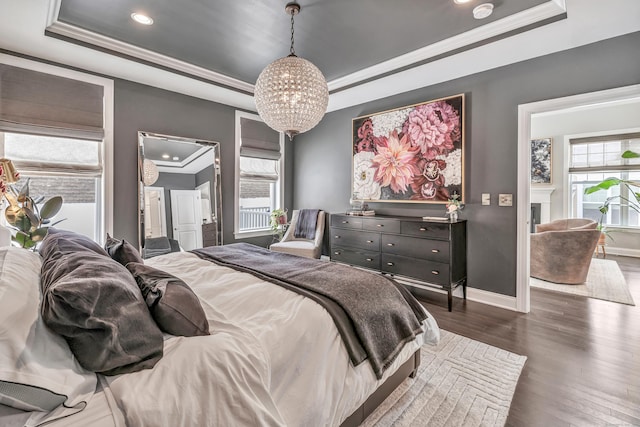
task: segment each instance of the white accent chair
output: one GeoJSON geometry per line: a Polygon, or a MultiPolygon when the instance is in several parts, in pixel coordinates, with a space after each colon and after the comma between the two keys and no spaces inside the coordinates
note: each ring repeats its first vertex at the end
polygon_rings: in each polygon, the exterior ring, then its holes
{"type": "Polygon", "coordinates": [[[322,252],[322,247],[325,224],[325,212],[321,211],[318,213],[315,236],[314,240],[295,238],[294,233],[299,213],[299,210],[294,210],[291,219],[290,224],[281,241],[277,243],[272,244],[269,249],[275,251],[296,255],[309,258],[314,258],[319,259],[322,252]]]}

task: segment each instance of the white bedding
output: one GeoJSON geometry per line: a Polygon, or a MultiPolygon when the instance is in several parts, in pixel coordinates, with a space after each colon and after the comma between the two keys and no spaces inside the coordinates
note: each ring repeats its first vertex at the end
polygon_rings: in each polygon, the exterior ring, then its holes
{"type": "MultiPolygon", "coordinates": [[[[110,406],[121,410],[112,425],[119,427],[118,417],[124,417],[128,426],[266,426],[337,426],[366,400],[369,395],[425,342],[436,343],[440,335],[437,324],[431,316],[425,321],[425,333],[406,346],[381,380],[377,380],[368,362],[353,367],[341,338],[328,312],[315,302],[248,274],[216,265],[187,252],[177,252],[145,260],[147,264],[175,275],[191,286],[200,299],[209,321],[211,336],[189,338],[165,336],[164,356],[153,369],[112,377],[100,377],[110,406]]],[[[64,420],[60,420],[49,427],[66,426],[64,420]]]]}

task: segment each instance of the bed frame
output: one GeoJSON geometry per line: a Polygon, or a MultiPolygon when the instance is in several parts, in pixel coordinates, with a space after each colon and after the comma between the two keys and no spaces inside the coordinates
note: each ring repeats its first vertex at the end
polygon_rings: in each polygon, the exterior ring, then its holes
{"type": "Polygon", "coordinates": [[[401,365],[397,371],[392,375],[369,396],[366,401],[349,416],[339,427],[357,427],[408,377],[413,378],[416,376],[418,368],[420,364],[420,349],[418,349],[405,363],[401,365]]]}

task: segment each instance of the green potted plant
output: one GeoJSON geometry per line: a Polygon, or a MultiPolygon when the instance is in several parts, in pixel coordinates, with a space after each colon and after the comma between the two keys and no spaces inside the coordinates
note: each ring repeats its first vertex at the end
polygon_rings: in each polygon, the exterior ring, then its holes
{"type": "Polygon", "coordinates": [[[14,186],[10,186],[4,195],[9,203],[5,211],[5,217],[9,226],[14,230],[11,240],[21,247],[35,250],[36,245],[47,235],[48,228],[58,223],[62,220],[51,223],[51,219],[58,213],[62,205],[63,201],[62,196],[55,196],[46,201],[40,208],[39,205],[45,199],[42,197],[32,198],[29,194],[29,180],[28,178],[22,187],[18,192],[14,186]]]}
{"type": "MultiPolygon", "coordinates": [[[[617,199],[627,202],[629,207],[640,214],[640,182],[629,180],[625,180],[613,177],[610,177],[595,185],[587,188],[583,191],[588,195],[600,191],[606,191],[615,186],[626,187],[630,197],[619,195],[608,197],[599,209],[601,216],[597,227],[602,233],[598,245],[604,245],[604,239],[609,233],[603,222],[605,216],[609,211],[611,202],[617,199]]],[[[640,153],[627,150],[622,154],[622,158],[628,159],[640,157],[640,153]]]]}

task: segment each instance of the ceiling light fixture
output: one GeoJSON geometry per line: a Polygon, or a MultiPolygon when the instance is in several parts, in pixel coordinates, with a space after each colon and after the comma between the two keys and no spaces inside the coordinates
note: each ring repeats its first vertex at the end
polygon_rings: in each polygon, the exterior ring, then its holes
{"type": "Polygon", "coordinates": [[[165,153],[166,154],[162,154],[162,158],[165,159],[169,159],[170,157],[170,155],[165,153]]]}
{"type": "Polygon", "coordinates": [[[473,15],[475,19],[482,19],[486,18],[492,14],[494,7],[495,6],[491,3],[486,3],[476,6],[473,10],[473,15]]]}
{"type": "Polygon", "coordinates": [[[171,159],[174,161],[178,161],[180,160],[178,156],[175,156],[171,159]]]}
{"type": "Polygon", "coordinates": [[[286,5],[285,10],[291,17],[291,37],[290,54],[271,63],[260,73],[255,85],[254,98],[257,110],[263,121],[270,127],[279,132],[284,132],[291,140],[296,135],[307,131],[316,126],[325,114],[328,103],[328,87],[322,72],[312,63],[295,55],[294,46],[294,16],[300,12],[300,4],[292,2],[286,5]]]}
{"type": "Polygon", "coordinates": [[[152,25],[155,21],[150,17],[144,14],[135,12],[131,14],[131,18],[135,21],[143,25],[152,25]]]}
{"type": "Polygon", "coordinates": [[[473,0],[454,0],[454,3],[459,4],[463,4],[471,2],[473,0]]]}

